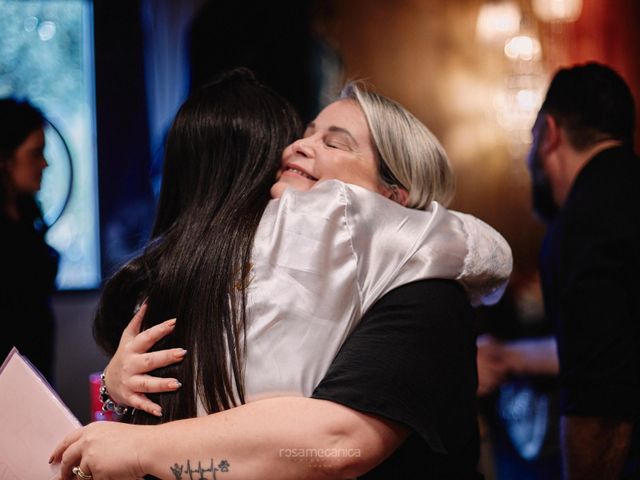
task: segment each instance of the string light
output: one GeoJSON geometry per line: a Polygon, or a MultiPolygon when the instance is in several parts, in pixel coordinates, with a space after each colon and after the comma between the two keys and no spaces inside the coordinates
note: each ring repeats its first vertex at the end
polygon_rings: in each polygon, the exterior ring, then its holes
{"type": "Polygon", "coordinates": [[[485,43],[501,44],[506,39],[516,34],[520,28],[521,16],[521,12],[519,6],[513,1],[504,1],[500,2],[489,2],[482,5],[479,12],[476,25],[476,35],[479,40],[485,43]]]}
{"type": "Polygon", "coordinates": [[[534,13],[539,19],[545,22],[572,22],[578,19],[582,10],[582,0],[532,0],[532,5],[534,13]]]}

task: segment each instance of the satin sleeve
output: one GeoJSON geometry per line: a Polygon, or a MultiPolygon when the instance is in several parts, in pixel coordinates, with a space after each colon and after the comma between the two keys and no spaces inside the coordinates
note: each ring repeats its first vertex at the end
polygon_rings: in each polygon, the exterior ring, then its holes
{"type": "Polygon", "coordinates": [[[432,278],[458,280],[466,290],[473,306],[495,304],[504,293],[512,268],[512,252],[506,240],[492,227],[473,216],[449,210],[434,201],[426,210],[411,209],[357,186],[343,184],[346,198],[346,220],[351,235],[358,268],[357,276],[362,300],[363,310],[367,311],[381,296],[399,286],[414,281],[432,278]]]}

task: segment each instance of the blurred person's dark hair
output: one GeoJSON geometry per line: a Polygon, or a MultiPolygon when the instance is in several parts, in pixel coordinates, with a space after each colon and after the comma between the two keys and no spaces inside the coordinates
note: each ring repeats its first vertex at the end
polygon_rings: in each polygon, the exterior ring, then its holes
{"type": "Polygon", "coordinates": [[[610,67],[593,62],[561,69],[553,77],[540,111],[552,115],[560,126],[564,128],[571,144],[577,151],[581,151],[603,140],[614,139],[633,147],[634,126],[634,101],[630,90],[623,78],[610,67]]]}
{"type": "Polygon", "coordinates": [[[9,97],[0,99],[0,205],[3,205],[6,200],[6,183],[8,180],[7,169],[6,164],[13,156],[15,152],[31,133],[39,129],[44,127],[46,121],[42,112],[30,102],[27,100],[9,97]]]}

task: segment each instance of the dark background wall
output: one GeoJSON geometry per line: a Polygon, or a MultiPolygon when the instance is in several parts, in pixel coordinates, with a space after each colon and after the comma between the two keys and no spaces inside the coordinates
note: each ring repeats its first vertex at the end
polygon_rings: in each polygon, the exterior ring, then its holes
{"type": "Polygon", "coordinates": [[[107,276],[148,238],[153,214],[153,199],[149,180],[150,164],[149,133],[147,119],[147,102],[144,73],[144,57],[140,7],[137,1],[119,3],[116,9],[111,2],[96,1],[94,5],[94,34],[96,81],[97,141],[99,172],[102,265],[103,275],[107,276]]]}
{"type": "Polygon", "coordinates": [[[311,57],[313,38],[310,30],[312,9],[310,1],[282,2],[261,2],[241,0],[233,1],[208,2],[199,11],[194,19],[190,33],[191,83],[193,88],[210,80],[217,72],[229,67],[244,66],[251,68],[261,80],[269,85],[290,101],[308,122],[316,114],[314,99],[315,95],[311,67],[311,57]]]}

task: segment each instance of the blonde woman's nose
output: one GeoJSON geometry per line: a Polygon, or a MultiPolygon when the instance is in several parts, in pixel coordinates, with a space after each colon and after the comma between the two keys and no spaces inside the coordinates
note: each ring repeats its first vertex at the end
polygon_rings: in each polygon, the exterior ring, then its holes
{"type": "Polygon", "coordinates": [[[292,145],[292,149],[293,153],[307,157],[311,157],[313,154],[312,142],[310,141],[310,137],[305,137],[307,138],[302,138],[295,141],[292,145]]]}

